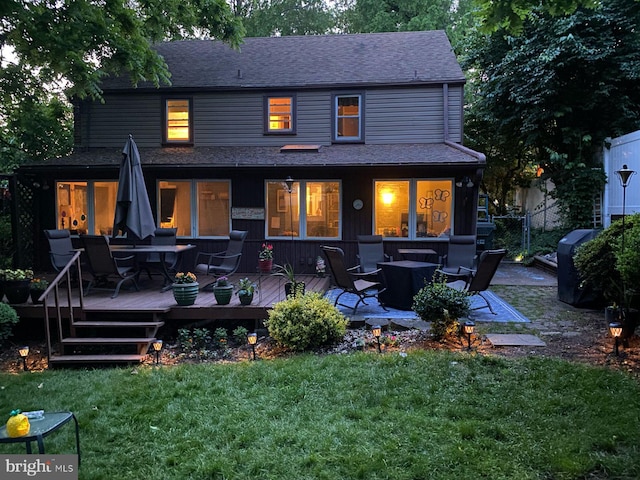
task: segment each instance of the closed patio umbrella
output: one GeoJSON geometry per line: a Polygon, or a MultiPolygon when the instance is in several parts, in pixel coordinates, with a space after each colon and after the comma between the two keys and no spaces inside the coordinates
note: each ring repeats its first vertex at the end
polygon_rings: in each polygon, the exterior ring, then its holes
{"type": "Polygon", "coordinates": [[[120,232],[127,233],[128,238],[132,235],[141,240],[154,235],[155,225],[154,218],[152,213],[141,166],[139,152],[131,134],[123,149],[123,157],[120,167],[116,206],[114,219],[113,238],[120,232]]]}

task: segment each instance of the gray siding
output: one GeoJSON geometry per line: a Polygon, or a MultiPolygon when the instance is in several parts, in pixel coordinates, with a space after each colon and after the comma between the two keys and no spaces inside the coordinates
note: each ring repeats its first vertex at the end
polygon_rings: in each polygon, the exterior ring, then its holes
{"type": "Polygon", "coordinates": [[[442,87],[436,88],[392,89],[371,90],[366,92],[365,131],[367,144],[412,143],[438,143],[444,140],[443,107],[443,98],[442,87]]]}
{"type": "Polygon", "coordinates": [[[463,139],[463,112],[464,90],[462,86],[449,86],[448,94],[449,110],[449,140],[459,143],[462,143],[463,139]]]}
{"type": "MultiPolygon", "coordinates": [[[[201,147],[222,146],[280,146],[288,143],[329,145],[331,141],[332,90],[304,90],[297,94],[297,135],[264,135],[263,92],[228,92],[185,95],[193,98],[194,132],[194,144],[201,147]]],[[[365,104],[365,139],[367,144],[440,143],[444,140],[443,100],[443,87],[370,89],[364,92],[365,104]]],[[[105,104],[93,103],[82,111],[89,117],[83,118],[82,147],[121,147],[129,134],[133,135],[139,147],[157,147],[161,145],[162,133],[162,108],[161,95],[124,94],[120,95],[105,95],[105,104]]],[[[454,141],[462,141],[462,86],[449,87],[449,138],[454,141]]]]}
{"type": "Polygon", "coordinates": [[[152,95],[110,95],[105,97],[105,104],[93,103],[88,110],[89,120],[88,132],[82,132],[83,146],[94,147],[122,147],[129,133],[133,135],[139,147],[158,147],[161,142],[161,104],[159,96],[152,95]]]}

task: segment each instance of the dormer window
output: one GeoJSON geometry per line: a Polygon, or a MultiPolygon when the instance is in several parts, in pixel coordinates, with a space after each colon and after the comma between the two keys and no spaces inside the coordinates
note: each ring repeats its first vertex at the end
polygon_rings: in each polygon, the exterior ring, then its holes
{"type": "Polygon", "coordinates": [[[164,100],[164,120],[163,143],[168,144],[189,144],[193,143],[192,134],[193,130],[192,125],[192,100],[189,98],[172,98],[164,100]]]}
{"type": "Polygon", "coordinates": [[[265,110],[264,114],[265,122],[265,134],[295,134],[295,96],[273,96],[265,97],[265,110]]]}

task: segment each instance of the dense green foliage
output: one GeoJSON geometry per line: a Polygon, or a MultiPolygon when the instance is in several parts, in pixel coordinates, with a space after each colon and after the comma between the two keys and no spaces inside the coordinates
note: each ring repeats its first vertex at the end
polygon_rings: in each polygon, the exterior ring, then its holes
{"type": "Polygon", "coordinates": [[[640,3],[626,0],[611,0],[594,9],[579,9],[569,16],[552,16],[534,9],[524,24],[521,35],[513,36],[501,29],[488,36],[471,36],[463,64],[465,69],[473,74],[469,85],[471,102],[468,111],[467,144],[488,154],[488,162],[495,171],[495,185],[508,175],[512,184],[527,183],[534,166],[541,165],[544,170],[543,179],[550,178],[556,187],[551,193],[557,200],[569,229],[591,225],[593,197],[602,191],[605,180],[600,164],[601,148],[606,138],[626,133],[640,127],[640,91],[635,87],[640,76],[640,64],[637,60],[637,52],[640,48],[640,3]]]}
{"type": "Polygon", "coordinates": [[[236,14],[241,18],[245,28],[247,37],[259,37],[300,35],[325,34],[335,30],[337,19],[337,9],[331,6],[324,0],[233,0],[233,7],[236,14]]]}
{"type": "MultiPolygon", "coordinates": [[[[81,480],[113,479],[123,480],[244,479],[276,480],[332,479],[455,480],[466,479],[519,480],[640,477],[640,385],[623,373],[551,359],[534,357],[516,361],[445,352],[426,351],[398,354],[306,355],[275,361],[90,370],[57,370],[24,374],[0,374],[3,410],[7,418],[11,409],[73,411],[79,420],[82,452],[81,480]]],[[[73,428],[71,423],[45,439],[47,454],[67,454],[75,452],[73,428]]],[[[2,454],[24,454],[24,443],[3,445],[2,454]]]]}
{"type": "Polygon", "coordinates": [[[405,0],[401,2],[394,0],[358,0],[351,3],[344,13],[344,30],[349,33],[391,32],[400,31],[444,30],[456,51],[462,40],[476,20],[472,15],[473,7],[473,0],[462,0],[458,1],[446,0],[405,0]]]}
{"type": "Polygon", "coordinates": [[[70,106],[65,97],[84,97],[101,98],[100,81],[105,75],[130,73],[133,84],[146,80],[156,84],[169,83],[171,75],[164,61],[151,47],[154,42],[192,36],[208,36],[226,41],[235,46],[239,45],[243,31],[241,23],[224,0],[164,0],[160,2],[132,2],[91,0],[28,2],[17,0],[3,0],[0,9],[0,130],[0,171],[9,171],[17,165],[30,161],[40,161],[68,153],[72,144],[70,106]]]}
{"type": "Polygon", "coordinates": [[[640,243],[640,213],[625,218],[625,251],[622,255],[622,221],[618,220],[605,229],[595,238],[579,246],[573,259],[576,267],[584,284],[602,295],[609,304],[624,302],[626,306],[640,306],[638,302],[640,298],[636,293],[640,276],[640,254],[638,250],[640,243]],[[621,270],[625,272],[623,277],[621,270]]]}
{"type": "Polygon", "coordinates": [[[8,304],[0,302],[0,345],[7,339],[12,335],[13,326],[19,322],[19,318],[15,309],[8,304]]]}
{"type": "Polygon", "coordinates": [[[326,298],[315,292],[309,292],[304,294],[289,295],[284,301],[279,302],[268,312],[269,318],[265,321],[265,325],[268,329],[271,337],[280,344],[295,351],[303,351],[326,345],[330,345],[341,340],[344,336],[348,322],[339,310],[326,298]]]}
{"type": "Polygon", "coordinates": [[[450,287],[446,284],[448,278],[440,273],[436,272],[431,282],[420,289],[413,299],[412,310],[423,320],[431,323],[431,332],[434,338],[440,340],[447,336],[456,334],[459,330],[459,324],[458,319],[468,315],[470,311],[470,301],[467,293],[450,287]]]}

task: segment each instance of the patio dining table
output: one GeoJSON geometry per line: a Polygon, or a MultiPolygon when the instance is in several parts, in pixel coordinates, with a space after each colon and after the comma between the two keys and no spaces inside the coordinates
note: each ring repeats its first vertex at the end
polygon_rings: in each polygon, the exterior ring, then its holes
{"type": "Polygon", "coordinates": [[[170,290],[173,283],[173,278],[167,267],[166,258],[167,254],[176,254],[180,259],[178,263],[180,264],[182,254],[185,252],[195,248],[195,245],[188,244],[186,245],[110,245],[110,250],[114,253],[121,253],[141,255],[144,254],[156,253],[160,255],[161,272],[164,278],[163,291],[170,290]]]}

